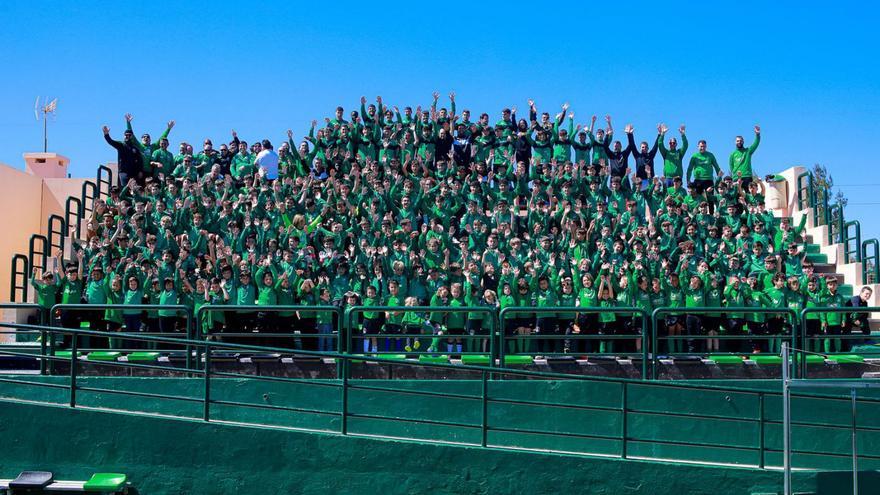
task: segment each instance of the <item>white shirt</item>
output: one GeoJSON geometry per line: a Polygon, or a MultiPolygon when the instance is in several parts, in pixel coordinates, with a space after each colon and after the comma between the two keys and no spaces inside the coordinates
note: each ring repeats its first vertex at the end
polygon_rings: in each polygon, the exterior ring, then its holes
{"type": "Polygon", "coordinates": [[[261,171],[263,176],[268,179],[273,180],[278,178],[279,156],[274,150],[263,149],[257,156],[255,160],[255,164],[261,171]]]}

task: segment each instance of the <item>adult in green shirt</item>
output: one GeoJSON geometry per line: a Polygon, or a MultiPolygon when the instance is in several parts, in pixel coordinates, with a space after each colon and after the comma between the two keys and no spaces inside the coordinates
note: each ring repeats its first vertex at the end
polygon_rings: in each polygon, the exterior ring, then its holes
{"type": "MultiPolygon", "coordinates": [[[[686,179],[690,188],[700,194],[714,186],[714,176],[722,174],[721,170],[714,155],[707,150],[707,142],[701,139],[698,143],[698,152],[691,157],[686,172],[686,179]]],[[[710,202],[710,212],[712,203],[710,202]]]]}
{"type": "Polygon", "coordinates": [[[664,145],[663,140],[668,129],[664,123],[657,127],[659,134],[657,140],[661,155],[664,159],[663,172],[667,187],[672,186],[672,179],[683,175],[683,158],[688,148],[688,141],[685,132],[685,125],[680,125],[679,130],[682,141],[682,146],[679,150],[676,138],[670,138],[668,142],[668,148],[664,145]]]}
{"type": "Polygon", "coordinates": [[[736,136],[736,148],[731,154],[729,160],[729,173],[735,180],[742,179],[746,184],[751,181],[753,176],[752,157],[760,142],[760,126],[754,126],[755,138],[754,142],[747,148],[744,147],[744,140],[743,136],[736,136]]]}

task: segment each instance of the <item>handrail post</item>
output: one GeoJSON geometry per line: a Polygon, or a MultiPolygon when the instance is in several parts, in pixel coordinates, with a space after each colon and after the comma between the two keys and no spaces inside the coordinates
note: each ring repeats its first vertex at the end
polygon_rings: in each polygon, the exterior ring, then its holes
{"type": "Polygon", "coordinates": [[[482,407],[481,418],[481,446],[486,448],[488,437],[488,387],[487,372],[482,370],[481,375],[482,386],[481,384],[481,403],[482,407]]]}
{"type": "Polygon", "coordinates": [[[204,376],[204,393],[203,398],[204,402],[203,419],[205,421],[210,421],[210,382],[211,364],[210,366],[211,355],[210,342],[205,341],[205,346],[204,361],[205,359],[204,376]]]}
{"type": "Polygon", "coordinates": [[[76,407],[76,393],[77,385],[76,381],[77,367],[77,360],[78,336],[76,332],[72,332],[71,337],[72,343],[71,347],[70,370],[70,381],[69,385],[70,393],[69,406],[72,408],[76,407]]]}
{"type": "Polygon", "coordinates": [[[499,330],[500,338],[499,336],[500,344],[498,350],[497,349],[499,364],[499,368],[505,368],[506,341],[507,337],[506,333],[507,331],[505,321],[508,312],[508,308],[503,308],[499,313],[499,330]]]}
{"type": "Polygon", "coordinates": [[[627,404],[628,396],[627,383],[622,381],[621,394],[621,410],[622,414],[621,419],[621,459],[627,459],[627,439],[628,435],[627,424],[627,415],[628,411],[627,404]]]}
{"type": "MultiPolygon", "coordinates": [[[[191,311],[185,311],[186,331],[186,337],[187,341],[195,340],[192,331],[191,311]]],[[[185,347],[186,356],[185,359],[185,365],[188,370],[190,370],[193,368],[192,363],[192,358],[193,350],[192,346],[188,343],[185,347]]]]}
{"type": "Polygon", "coordinates": [[[646,311],[642,310],[640,314],[641,318],[642,332],[641,331],[642,351],[643,356],[642,359],[642,380],[648,379],[647,372],[648,374],[648,369],[649,351],[654,352],[649,348],[648,327],[648,316],[646,311]]]}
{"type": "Polygon", "coordinates": [[[348,356],[342,358],[342,386],[341,409],[341,419],[340,432],[343,436],[348,434],[348,392],[349,382],[348,384],[349,366],[350,362],[348,356]]]}
{"type": "Polygon", "coordinates": [[[765,419],[764,406],[765,396],[763,391],[758,393],[759,421],[759,468],[764,470],[765,464],[765,419]]]}
{"type": "Polygon", "coordinates": [[[853,494],[858,495],[859,491],[858,482],[858,464],[857,435],[857,393],[855,388],[851,388],[851,442],[852,448],[853,494]]]}

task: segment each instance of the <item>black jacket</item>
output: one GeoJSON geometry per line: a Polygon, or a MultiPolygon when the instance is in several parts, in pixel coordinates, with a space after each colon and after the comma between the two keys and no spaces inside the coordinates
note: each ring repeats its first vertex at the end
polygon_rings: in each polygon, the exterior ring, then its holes
{"type": "Polygon", "coordinates": [[[649,179],[648,172],[650,170],[650,177],[655,177],[654,170],[654,158],[658,149],[658,141],[655,139],[653,147],[646,153],[641,153],[639,148],[636,147],[633,135],[628,133],[628,146],[635,160],[636,174],[639,179],[649,179]]]}
{"type": "Polygon", "coordinates": [[[125,174],[132,178],[137,178],[143,169],[143,160],[139,149],[135,146],[126,142],[121,142],[113,140],[108,134],[104,135],[106,142],[117,150],[117,157],[118,169],[120,173],[125,174]]]}

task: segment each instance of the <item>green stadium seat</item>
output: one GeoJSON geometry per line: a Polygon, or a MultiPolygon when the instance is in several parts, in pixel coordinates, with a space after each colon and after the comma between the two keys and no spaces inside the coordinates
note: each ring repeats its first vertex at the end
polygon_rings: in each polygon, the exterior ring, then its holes
{"type": "Polygon", "coordinates": [[[837,355],[831,356],[828,358],[835,361],[839,364],[853,364],[864,363],[864,357],[859,355],[851,354],[847,354],[845,355],[837,355]]]}
{"type": "Polygon", "coordinates": [[[815,264],[828,264],[828,259],[827,255],[819,253],[806,253],[805,259],[815,264]]]}
{"type": "Polygon", "coordinates": [[[158,352],[146,352],[143,351],[139,352],[133,352],[127,355],[126,357],[129,362],[154,362],[158,360],[160,353],[158,352]]]}
{"type": "Polygon", "coordinates": [[[853,296],[853,286],[848,284],[841,284],[838,289],[839,293],[844,296],[849,297],[853,296]]]}
{"type": "Polygon", "coordinates": [[[447,364],[449,361],[449,357],[446,355],[435,356],[427,355],[419,355],[419,362],[426,363],[434,363],[447,364]]]}
{"type": "Polygon", "coordinates": [[[805,252],[808,254],[816,254],[820,253],[820,245],[816,244],[809,243],[805,245],[805,252]]]}
{"type": "MultiPolygon", "coordinates": [[[[65,359],[70,359],[71,357],[71,351],[56,351],[55,353],[55,357],[65,359]]],[[[77,351],[76,357],[78,358],[82,356],[81,352],[77,351]]]]}
{"type": "Polygon", "coordinates": [[[743,364],[743,360],[741,356],[735,355],[719,354],[717,355],[709,355],[709,359],[713,361],[717,364],[743,364]]]}
{"type": "Polygon", "coordinates": [[[127,475],[118,473],[95,473],[85,483],[83,488],[85,492],[108,492],[113,493],[118,492],[124,488],[127,480],[127,475]]]}
{"type": "Polygon", "coordinates": [[[491,363],[490,357],[487,355],[463,355],[461,359],[462,363],[466,365],[483,366],[489,366],[491,363]]]}
{"type": "Polygon", "coordinates": [[[121,353],[116,351],[93,351],[87,355],[86,359],[90,361],[116,361],[118,357],[120,357],[121,353]]]}
{"type": "Polygon", "coordinates": [[[522,365],[533,364],[534,360],[532,356],[520,355],[511,355],[504,358],[505,365],[522,365]]]}
{"type": "Polygon", "coordinates": [[[755,355],[750,358],[757,364],[763,366],[779,366],[782,364],[782,360],[781,356],[775,355],[755,355]]]}
{"type": "Polygon", "coordinates": [[[806,363],[809,364],[824,364],[825,360],[824,356],[810,354],[806,356],[806,363]]]}

